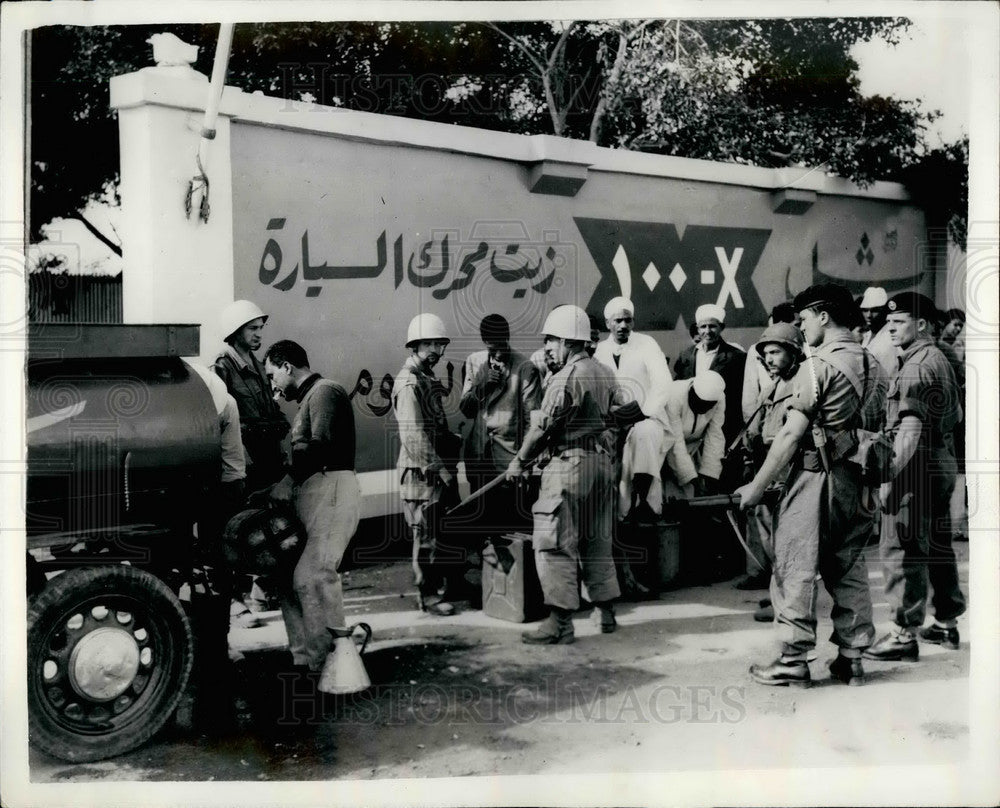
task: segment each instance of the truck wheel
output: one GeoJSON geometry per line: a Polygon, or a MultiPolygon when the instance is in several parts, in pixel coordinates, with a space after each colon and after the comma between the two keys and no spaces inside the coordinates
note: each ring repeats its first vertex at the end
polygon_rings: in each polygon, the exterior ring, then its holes
{"type": "Polygon", "coordinates": [[[31,604],[28,613],[28,709],[30,742],[51,755],[70,762],[90,762],[125,753],[145,743],[166,723],[181,698],[192,668],[193,638],[190,622],[176,596],[155,576],[127,565],[73,569],[56,576],[31,604]]]}

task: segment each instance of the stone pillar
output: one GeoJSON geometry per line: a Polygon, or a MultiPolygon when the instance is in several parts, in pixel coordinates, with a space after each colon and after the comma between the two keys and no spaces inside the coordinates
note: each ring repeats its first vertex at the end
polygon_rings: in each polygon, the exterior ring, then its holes
{"type": "Polygon", "coordinates": [[[220,310],[234,298],[232,187],[230,157],[230,120],[242,103],[243,93],[236,88],[225,88],[216,127],[216,136],[206,148],[205,172],[210,182],[208,223],[198,218],[199,193],[194,195],[190,217],[185,211],[185,198],[190,180],[198,174],[197,157],[203,117],[210,86],[207,77],[184,64],[145,68],[110,80],[111,104],[119,113],[123,257],[123,314],[125,323],[190,323],[202,325],[199,360],[211,363],[221,343],[216,323],[220,310]]]}

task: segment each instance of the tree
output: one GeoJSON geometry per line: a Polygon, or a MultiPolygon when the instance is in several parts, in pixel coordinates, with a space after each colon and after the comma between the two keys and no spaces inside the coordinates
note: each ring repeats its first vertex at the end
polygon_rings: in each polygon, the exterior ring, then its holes
{"type": "MultiPolygon", "coordinates": [[[[877,179],[896,179],[916,186],[943,161],[968,161],[959,144],[934,154],[925,144],[924,129],[935,118],[908,101],[860,95],[851,45],[877,37],[893,44],[907,32],[908,20],[892,18],[774,20],[652,20],[485,23],[316,23],[240,24],[236,29],[227,82],[246,90],[354,109],[526,134],[548,133],[589,140],[604,146],[762,166],[797,165],[816,167],[866,185],[877,179]]],[[[104,243],[115,244],[81,214],[87,202],[103,195],[117,203],[118,158],[115,113],[108,109],[107,79],[150,64],[149,35],[166,29],[200,48],[196,69],[209,74],[218,28],[215,24],[87,28],[53,27],[35,31],[32,66],[32,234],[57,215],[81,219],[104,243]]],[[[946,219],[963,222],[966,215],[961,189],[921,197],[929,204],[950,200],[946,219]]],[[[955,184],[961,173],[938,171],[935,179],[955,184]]]]}

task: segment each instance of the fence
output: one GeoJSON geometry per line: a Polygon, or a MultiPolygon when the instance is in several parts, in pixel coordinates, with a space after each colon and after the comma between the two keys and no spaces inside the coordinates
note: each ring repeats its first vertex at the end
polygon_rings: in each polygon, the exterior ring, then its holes
{"type": "Polygon", "coordinates": [[[28,313],[30,322],[74,322],[123,323],[122,276],[105,276],[70,275],[63,273],[38,272],[29,275],[28,294],[28,313]]]}

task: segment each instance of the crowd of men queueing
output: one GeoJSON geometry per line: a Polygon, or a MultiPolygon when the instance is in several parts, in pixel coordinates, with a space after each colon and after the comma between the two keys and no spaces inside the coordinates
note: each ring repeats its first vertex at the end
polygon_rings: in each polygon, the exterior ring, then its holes
{"type": "MultiPolygon", "coordinates": [[[[582,308],[565,304],[550,311],[539,336],[543,346],[529,357],[512,348],[508,322],[490,314],[480,324],[484,348],[465,358],[459,409],[470,425],[464,439],[451,430],[436,367],[451,341],[445,325],[435,314],[417,314],[408,325],[405,360],[391,390],[400,443],[397,471],[420,608],[433,615],[451,615],[463,565],[454,561],[457,538],[475,524],[499,533],[525,518],[548,616],[521,638],[531,644],[571,644],[582,585],[603,633],[616,631],[615,601],[643,592],[616,548],[616,538],[631,525],[659,525],[676,503],[725,493],[740,515],[733,525],[708,514],[681,524],[683,580],[690,585],[725,580],[745,571],[737,587],[771,589],[757,617],[774,621],[780,646],[774,661],[750,666],[750,677],[764,685],[810,685],[809,659],[816,644],[816,588],[821,582],[833,598],[833,635],[840,654],[830,665],[830,676],[852,686],[865,681],[861,660],[917,660],[921,641],[958,649],[957,619],[966,609],[951,541],[968,530],[961,518],[964,384],[961,311],[940,312],[926,295],[870,288],[856,301],[843,285],[816,284],[773,310],[770,323],[749,350],[725,340],[725,309],[705,304],[695,311],[691,343],[670,367],[658,342],[636,330],[633,302],[618,296],[604,306],[605,340],[582,308]],[[893,624],[876,642],[867,562],[880,561],[893,624]],[[471,491],[488,490],[459,509],[458,462],[462,461],[471,491]],[[934,622],[923,627],[930,598],[934,622]]],[[[222,512],[237,511],[248,494],[293,508],[308,538],[289,585],[276,592],[287,627],[292,664],[302,670],[320,670],[332,642],[327,627],[345,625],[339,566],[360,519],[353,408],[344,387],[312,371],[304,347],[286,339],[274,343],[257,359],[267,315],[250,301],[236,301],[222,314],[227,346],[212,368],[223,385],[212,382],[223,436],[222,512]],[[290,426],[275,401],[279,396],[299,407],[290,426]]]]}

